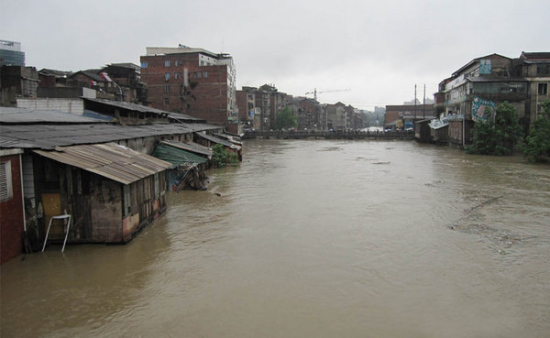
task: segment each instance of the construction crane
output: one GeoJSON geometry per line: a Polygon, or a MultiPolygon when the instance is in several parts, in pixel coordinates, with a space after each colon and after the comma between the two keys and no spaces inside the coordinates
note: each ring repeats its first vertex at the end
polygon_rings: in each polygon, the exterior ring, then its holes
{"type": "Polygon", "coordinates": [[[304,94],[307,95],[313,94],[316,101],[317,99],[317,94],[326,93],[339,92],[350,91],[350,89],[345,89],[333,90],[319,91],[315,88],[313,92],[308,92],[304,94]]]}

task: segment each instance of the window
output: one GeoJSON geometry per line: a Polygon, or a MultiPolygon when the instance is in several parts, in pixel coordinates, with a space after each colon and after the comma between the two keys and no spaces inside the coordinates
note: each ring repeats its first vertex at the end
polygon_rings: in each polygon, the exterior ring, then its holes
{"type": "Polygon", "coordinates": [[[178,60],[175,60],[174,62],[174,66],[177,67],[178,67],[178,60]]]}
{"type": "Polygon", "coordinates": [[[141,64],[141,68],[148,68],[148,63],[146,62],[142,62],[141,64]]]}
{"type": "Polygon", "coordinates": [[[197,75],[197,76],[200,80],[202,73],[200,72],[198,72],[197,75]]]}
{"type": "Polygon", "coordinates": [[[178,77],[179,77],[177,72],[175,72],[174,75],[174,79],[178,79],[178,77]]]}
{"type": "Polygon", "coordinates": [[[209,76],[208,71],[206,71],[203,73],[203,77],[206,78],[208,78],[208,74],[209,76]]]}
{"type": "Polygon", "coordinates": [[[548,93],[548,84],[546,83],[539,83],[538,86],[538,95],[547,95],[548,93]]]}
{"type": "Polygon", "coordinates": [[[170,78],[170,73],[166,73],[165,76],[165,81],[168,81],[170,78]]]}
{"type": "Polygon", "coordinates": [[[537,66],[537,76],[545,75],[549,75],[550,73],[550,64],[540,64],[538,65],[537,66]]]}
{"type": "Polygon", "coordinates": [[[164,98],[164,105],[167,106],[171,103],[170,102],[169,98],[164,98]]]}
{"type": "Polygon", "coordinates": [[[165,60],[165,67],[170,67],[171,62],[169,61],[171,60],[165,60]]]}
{"type": "Polygon", "coordinates": [[[165,85],[164,91],[166,92],[164,93],[169,93],[171,89],[170,85],[165,85]]]}
{"type": "Polygon", "coordinates": [[[0,201],[11,199],[13,196],[13,191],[11,175],[11,160],[6,162],[0,162],[0,201]]]}

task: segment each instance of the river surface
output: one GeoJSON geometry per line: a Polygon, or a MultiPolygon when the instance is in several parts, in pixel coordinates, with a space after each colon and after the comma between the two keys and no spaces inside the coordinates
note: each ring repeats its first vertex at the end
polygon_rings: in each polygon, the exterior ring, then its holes
{"type": "Polygon", "coordinates": [[[46,251],[10,261],[1,267],[1,337],[500,337],[550,337],[550,167],[526,164],[521,157],[485,157],[468,155],[456,150],[411,142],[349,141],[259,140],[245,142],[244,161],[240,166],[210,171],[209,191],[188,191],[170,194],[168,212],[127,245],[70,245],[60,254],[60,246],[50,245],[46,251]]]}

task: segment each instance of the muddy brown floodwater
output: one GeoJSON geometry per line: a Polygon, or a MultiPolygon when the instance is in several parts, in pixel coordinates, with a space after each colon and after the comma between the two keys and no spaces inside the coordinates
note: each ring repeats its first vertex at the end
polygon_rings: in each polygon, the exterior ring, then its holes
{"type": "Polygon", "coordinates": [[[526,164],[521,157],[496,158],[467,155],[461,151],[410,142],[258,140],[245,142],[244,162],[240,166],[210,171],[209,191],[188,191],[170,195],[168,212],[126,246],[70,245],[63,254],[53,245],[44,252],[11,261],[1,267],[1,337],[434,337],[550,337],[550,167],[526,164]]]}

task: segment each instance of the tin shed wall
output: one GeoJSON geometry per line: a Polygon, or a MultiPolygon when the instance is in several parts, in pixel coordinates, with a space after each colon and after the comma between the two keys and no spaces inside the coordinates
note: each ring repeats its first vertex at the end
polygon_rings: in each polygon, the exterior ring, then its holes
{"type": "Polygon", "coordinates": [[[60,175],[60,187],[62,210],[66,210],[72,216],[73,222],[70,239],[71,242],[84,242],[113,243],[122,242],[122,208],[123,204],[122,189],[123,185],[117,182],[74,167],[58,163],[60,175]]]}

